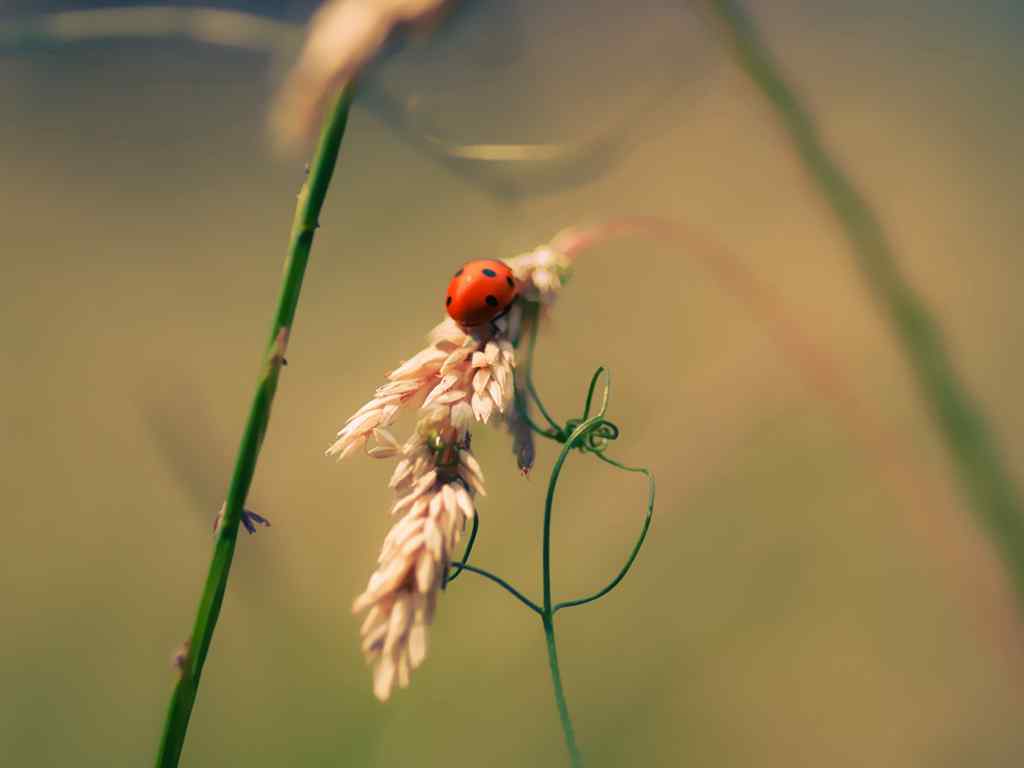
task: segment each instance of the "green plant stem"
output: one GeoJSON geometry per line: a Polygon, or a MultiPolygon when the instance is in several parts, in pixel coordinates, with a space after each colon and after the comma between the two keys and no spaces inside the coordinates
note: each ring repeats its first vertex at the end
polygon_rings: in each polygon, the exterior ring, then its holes
{"type": "Polygon", "coordinates": [[[461,566],[461,570],[467,571],[481,576],[491,581],[501,587],[531,610],[542,615],[542,608],[535,603],[508,582],[500,577],[484,569],[471,565],[463,563],[458,563],[454,565],[461,566]]]}
{"type": "Polygon", "coordinates": [[[299,194],[281,288],[267,349],[239,449],[216,539],[213,556],[190,639],[179,659],[179,678],[173,692],[156,761],[157,767],[168,768],[178,765],[203,668],[223,601],[244,506],[268,423],[281,367],[285,362],[285,352],[319,215],[334,169],[347,122],[352,93],[350,87],[342,93],[322,132],[306,182],[299,194]]]}
{"type": "Polygon", "coordinates": [[[441,589],[443,589],[457,578],[462,571],[468,567],[468,562],[478,534],[479,528],[479,515],[474,515],[471,533],[463,554],[461,561],[452,564],[452,572],[445,574],[441,589]]]}
{"type": "Polygon", "coordinates": [[[598,452],[597,458],[617,468],[627,472],[642,474],[648,479],[648,496],[647,509],[639,536],[619,573],[604,587],[593,594],[583,598],[563,601],[553,606],[552,612],[556,613],[561,609],[583,605],[599,599],[613,590],[625,577],[634,563],[645,540],[652,520],[656,490],[654,476],[648,469],[640,467],[629,467],[598,452]]]}
{"type": "Polygon", "coordinates": [[[559,712],[560,720],[571,762],[574,768],[580,768],[583,764],[582,756],[576,742],[575,735],[562,685],[555,636],[553,616],[549,609],[542,617],[551,674],[556,704],[559,712]]]}
{"type": "Polygon", "coordinates": [[[784,78],[769,49],[763,44],[753,21],[735,0],[711,0],[709,4],[740,64],[774,108],[805,167],[842,226],[870,292],[884,314],[915,376],[917,385],[947,447],[978,519],[991,533],[1011,576],[1020,605],[1024,608],[1024,520],[1019,495],[982,409],[959,379],[937,321],[899,269],[889,240],[865,197],[854,186],[844,171],[825,149],[811,115],[784,78]]]}
{"type": "Polygon", "coordinates": [[[532,383],[532,361],[536,344],[537,306],[528,306],[522,325],[530,332],[525,358],[517,373],[516,407],[525,423],[537,434],[560,443],[561,449],[552,469],[546,492],[542,537],[542,566],[543,604],[539,606],[501,578],[485,570],[466,564],[477,529],[476,524],[462,561],[451,566],[458,569],[448,582],[464,570],[480,575],[499,585],[540,616],[544,632],[555,701],[571,763],[576,768],[583,766],[583,758],[577,743],[561,678],[554,622],[555,615],[560,609],[590,603],[608,594],[624,579],[636,559],[645,540],[651,523],[655,496],[655,482],[652,473],[645,468],[630,467],[603,455],[604,445],[618,436],[618,428],[606,419],[610,393],[610,378],[604,368],[598,368],[590,380],[586,395],[582,418],[569,420],[564,427],[560,426],[543,405],[532,383]],[[648,479],[648,496],[647,509],[640,533],[623,567],[607,585],[592,595],[554,604],[552,598],[551,559],[551,529],[555,491],[565,462],[573,449],[593,454],[609,465],[628,472],[642,474],[648,479]],[[521,394],[520,383],[524,386],[552,428],[543,429],[534,424],[528,417],[528,402],[521,394]],[[598,414],[590,415],[596,388],[602,374],[607,378],[598,414]]]}
{"type": "Polygon", "coordinates": [[[555,611],[552,600],[551,579],[551,525],[554,496],[561,470],[570,452],[577,442],[594,424],[603,419],[604,412],[598,415],[582,421],[571,433],[562,448],[552,470],[546,495],[543,528],[542,573],[543,592],[542,621],[545,634],[555,700],[558,710],[565,740],[572,765],[576,768],[583,765],[582,755],[577,744],[560,675],[554,624],[554,615],[555,611]]]}

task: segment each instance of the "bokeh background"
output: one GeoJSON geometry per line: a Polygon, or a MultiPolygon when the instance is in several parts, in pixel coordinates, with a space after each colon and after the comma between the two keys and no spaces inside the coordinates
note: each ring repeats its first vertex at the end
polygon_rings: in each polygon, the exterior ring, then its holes
{"type": "MultiPolygon", "coordinates": [[[[490,584],[467,575],[442,597],[427,663],[387,706],[374,701],[349,604],[368,578],[387,524],[389,465],[361,457],[337,466],[321,454],[339,426],[441,315],[440,297],[452,267],[470,257],[512,256],[568,225],[629,213],[671,216],[729,248],[845,372],[847,385],[889,437],[885,453],[864,450],[855,416],[832,407],[745,306],[719,284],[688,247],[626,237],[585,255],[539,346],[537,384],[562,419],[576,414],[591,370],[605,364],[615,376],[611,416],[623,429],[612,455],[654,469],[660,485],[652,535],[628,580],[602,602],[558,616],[564,681],[588,765],[1012,766],[1024,756],[1024,632],[993,550],[978,531],[904,365],[861,282],[842,238],[757,93],[698,16],[669,2],[486,3],[375,68],[356,107],[324,213],[250,506],[274,525],[242,540],[186,745],[183,765],[560,765],[566,762],[537,620],[490,584]],[[586,141],[613,134],[616,144],[565,168],[444,162],[423,150],[425,136],[447,142],[586,141]]],[[[0,762],[9,765],[144,765],[152,761],[173,679],[170,657],[190,631],[220,507],[264,342],[304,158],[274,154],[266,132],[267,105],[294,48],[272,52],[184,40],[114,36],[63,44],[11,43],[0,49],[0,257],[3,261],[0,588],[0,762]]],[[[991,416],[1018,482],[1024,447],[1021,221],[1024,15],[1016,2],[748,2],[830,141],[879,210],[909,277],[940,316],[962,373],[991,416]]],[[[555,510],[555,591],[569,598],[607,580],[627,553],[643,515],[644,483],[584,457],[571,459],[555,510]]],[[[479,430],[474,444],[489,480],[475,560],[537,595],[543,490],[553,451],[545,445],[529,481],[517,475],[506,434],[479,430]]],[[[313,3],[234,3],[300,27],[313,3]]],[[[2,21],[91,4],[2,2],[2,21]]]]}

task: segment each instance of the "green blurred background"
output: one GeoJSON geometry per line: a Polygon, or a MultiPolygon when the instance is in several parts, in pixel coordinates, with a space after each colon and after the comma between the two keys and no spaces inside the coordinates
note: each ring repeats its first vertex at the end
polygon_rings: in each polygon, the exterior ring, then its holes
{"type": "MultiPolygon", "coordinates": [[[[537,383],[561,418],[576,415],[590,371],[605,364],[616,376],[611,415],[624,432],[610,454],[652,468],[660,483],[653,531],[630,578],[602,602],[558,616],[564,683],[588,765],[1006,766],[1021,763],[1024,635],[1007,583],[954,483],[946,456],[823,202],[815,196],[761,98],[699,20],[664,3],[602,4],[516,4],[497,21],[478,9],[461,25],[381,66],[357,104],[322,218],[279,397],[249,503],[274,526],[242,540],[185,750],[183,765],[563,765],[565,760],[539,622],[504,594],[470,574],[442,597],[427,662],[386,706],[373,699],[350,601],[364,586],[387,528],[389,464],[360,457],[337,466],[321,454],[338,428],[440,317],[440,297],[452,267],[467,258],[515,255],[568,225],[629,213],[670,216],[727,245],[844,368],[850,387],[895,438],[886,456],[871,455],[759,323],[684,248],[627,238],[586,254],[540,342],[537,383]],[[604,126],[627,126],[628,150],[542,179],[505,168],[499,196],[489,167],[450,168],[423,153],[374,102],[385,89],[452,141],[577,140],[604,126]],[[901,489],[885,479],[892,455],[904,466],[901,489]]],[[[3,376],[0,761],[7,765],[144,765],[152,761],[173,679],[170,656],[189,631],[276,291],[302,160],[273,154],[264,128],[269,97],[288,57],[179,40],[108,39],[0,50],[0,222],[5,294],[0,310],[3,376]]],[[[1020,222],[1023,15],[1017,3],[749,2],[834,147],[878,207],[912,281],[940,316],[963,374],[991,415],[1018,483],[1024,451],[1020,222]]],[[[643,514],[644,483],[584,457],[571,459],[555,509],[555,592],[569,598],[605,581],[627,553],[643,514]]],[[[553,451],[543,446],[531,480],[518,477],[506,434],[479,429],[474,444],[489,480],[475,560],[537,595],[543,490],[553,451]]],[[[312,4],[243,4],[301,24],[312,4]]],[[[0,3],[10,14],[68,3],[0,3]]]]}

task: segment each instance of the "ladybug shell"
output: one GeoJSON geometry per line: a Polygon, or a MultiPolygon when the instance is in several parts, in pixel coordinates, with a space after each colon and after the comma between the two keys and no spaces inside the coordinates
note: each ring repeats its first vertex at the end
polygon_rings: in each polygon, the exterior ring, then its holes
{"type": "Polygon", "coordinates": [[[468,327],[477,326],[492,321],[506,310],[516,297],[516,283],[510,266],[499,260],[476,260],[465,263],[455,274],[448,287],[446,299],[446,311],[460,325],[468,327]]]}

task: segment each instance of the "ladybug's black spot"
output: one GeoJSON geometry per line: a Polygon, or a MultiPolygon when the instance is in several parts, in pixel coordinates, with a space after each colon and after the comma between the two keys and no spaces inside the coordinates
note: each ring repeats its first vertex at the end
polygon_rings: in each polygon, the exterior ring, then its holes
{"type": "Polygon", "coordinates": [[[449,306],[452,302],[452,297],[449,295],[446,300],[446,306],[449,306]]]}
{"type": "Polygon", "coordinates": [[[507,275],[506,280],[506,281],[509,286],[510,287],[514,287],[514,282],[512,277],[507,275]]]}
{"type": "Polygon", "coordinates": [[[488,268],[486,268],[482,270],[483,274],[488,277],[496,277],[497,273],[493,270],[488,268]]]}
{"type": "Polygon", "coordinates": [[[464,271],[463,268],[460,267],[454,274],[455,278],[456,277],[460,276],[463,272],[464,271]]]}
{"type": "Polygon", "coordinates": [[[489,306],[494,307],[498,305],[498,299],[493,295],[486,295],[485,301],[489,306]]]}

